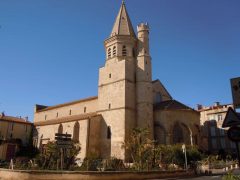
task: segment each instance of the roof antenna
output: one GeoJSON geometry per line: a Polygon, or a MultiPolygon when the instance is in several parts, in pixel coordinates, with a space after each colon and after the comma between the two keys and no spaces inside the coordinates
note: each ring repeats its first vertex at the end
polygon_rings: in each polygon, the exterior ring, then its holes
{"type": "Polygon", "coordinates": [[[125,4],[125,2],[126,1],[122,0],[122,4],[125,4]]]}

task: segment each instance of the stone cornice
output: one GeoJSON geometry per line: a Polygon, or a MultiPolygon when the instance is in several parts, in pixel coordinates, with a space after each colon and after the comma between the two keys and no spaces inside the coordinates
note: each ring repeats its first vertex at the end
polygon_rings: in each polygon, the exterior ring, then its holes
{"type": "Polygon", "coordinates": [[[99,113],[107,111],[111,111],[118,110],[125,109],[133,111],[136,111],[136,109],[129,107],[117,107],[119,108],[114,108],[108,109],[98,110],[97,112],[99,113]]]}
{"type": "Polygon", "coordinates": [[[63,123],[75,121],[90,119],[94,117],[98,117],[97,116],[101,117],[101,115],[96,113],[97,112],[92,112],[94,113],[89,113],[77,115],[70,116],[58,118],[43,121],[35,122],[34,123],[35,126],[39,126],[50,125],[63,123]]]}
{"type": "Polygon", "coordinates": [[[127,35],[117,35],[113,36],[109,38],[107,38],[104,42],[105,47],[106,45],[107,44],[113,41],[119,41],[120,39],[120,41],[124,39],[124,42],[126,42],[126,40],[132,41],[136,41],[138,40],[134,37],[127,35]]]}
{"type": "Polygon", "coordinates": [[[94,100],[98,98],[98,96],[92,96],[94,97],[90,97],[74,101],[70,102],[57,105],[53,106],[50,106],[40,110],[35,111],[37,112],[41,112],[49,110],[58,108],[66,106],[75,104],[88,101],[94,100]]]}
{"type": "Polygon", "coordinates": [[[119,79],[119,80],[107,83],[101,84],[97,87],[101,87],[112,84],[122,81],[126,81],[130,83],[134,83],[134,81],[127,79],[126,79],[122,78],[124,79],[119,79]]]}

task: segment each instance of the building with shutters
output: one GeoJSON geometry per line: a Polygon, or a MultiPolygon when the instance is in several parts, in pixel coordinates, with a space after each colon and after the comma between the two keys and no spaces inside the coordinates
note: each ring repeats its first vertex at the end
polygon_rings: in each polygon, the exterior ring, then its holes
{"type": "Polygon", "coordinates": [[[18,117],[7,116],[3,113],[1,113],[0,116],[0,160],[6,160],[8,161],[15,156],[16,152],[18,151],[20,147],[24,146],[28,146],[32,139],[32,133],[33,123],[30,122],[26,119],[25,119],[18,117]]]}
{"type": "Polygon", "coordinates": [[[198,105],[198,110],[200,113],[201,136],[202,141],[201,148],[203,150],[210,153],[220,154],[223,153],[232,154],[236,152],[236,146],[234,142],[230,141],[227,135],[227,130],[230,128],[222,128],[222,125],[226,115],[229,107],[233,108],[233,104],[220,104],[218,101],[211,106],[206,106],[198,105]]]}

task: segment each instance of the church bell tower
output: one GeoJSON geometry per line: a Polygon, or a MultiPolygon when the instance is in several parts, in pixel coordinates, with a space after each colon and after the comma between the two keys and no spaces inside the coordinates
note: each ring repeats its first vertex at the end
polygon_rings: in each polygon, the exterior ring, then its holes
{"type": "Polygon", "coordinates": [[[98,113],[102,115],[104,121],[101,130],[101,152],[103,159],[112,156],[123,159],[127,159],[126,151],[122,147],[123,142],[129,137],[130,132],[136,125],[136,65],[137,43],[137,38],[134,31],[124,3],[122,1],[121,7],[115,21],[110,37],[105,40],[104,43],[106,55],[105,65],[99,69],[98,100],[98,113]]]}

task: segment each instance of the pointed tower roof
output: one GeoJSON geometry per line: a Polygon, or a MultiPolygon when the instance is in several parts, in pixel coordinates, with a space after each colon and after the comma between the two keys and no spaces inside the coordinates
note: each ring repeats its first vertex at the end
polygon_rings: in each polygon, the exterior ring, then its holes
{"type": "Polygon", "coordinates": [[[115,21],[111,34],[111,36],[118,35],[128,35],[136,37],[131,21],[128,15],[124,1],[122,1],[122,5],[121,6],[118,14],[115,21]]]}

